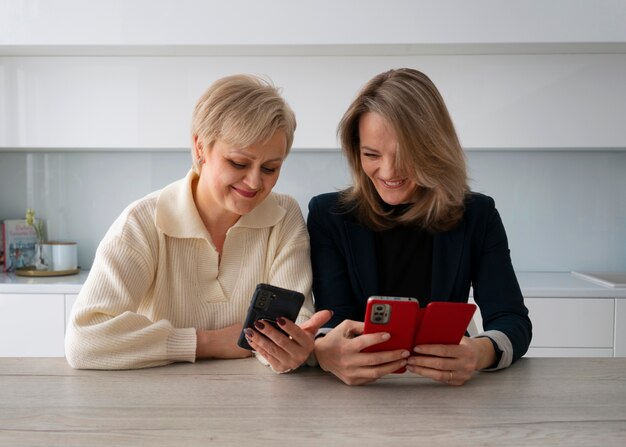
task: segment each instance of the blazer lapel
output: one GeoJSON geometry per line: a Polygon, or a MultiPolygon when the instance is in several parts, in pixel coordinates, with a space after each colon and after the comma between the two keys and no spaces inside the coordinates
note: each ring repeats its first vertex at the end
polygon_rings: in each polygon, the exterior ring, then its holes
{"type": "Polygon", "coordinates": [[[454,286],[459,269],[464,243],[465,223],[462,221],[456,229],[442,233],[436,234],[433,241],[432,289],[432,300],[442,301],[446,301],[450,300],[452,291],[454,286]]]}
{"type": "Polygon", "coordinates": [[[350,261],[357,280],[361,288],[361,295],[365,301],[369,296],[377,294],[378,286],[378,281],[376,255],[374,236],[371,230],[355,222],[347,221],[345,223],[348,246],[350,254],[350,261]]]}

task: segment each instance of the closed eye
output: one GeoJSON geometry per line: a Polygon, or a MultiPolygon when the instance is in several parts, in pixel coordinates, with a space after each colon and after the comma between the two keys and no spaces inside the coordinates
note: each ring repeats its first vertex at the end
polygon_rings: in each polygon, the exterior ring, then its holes
{"type": "Polygon", "coordinates": [[[229,163],[234,167],[237,169],[244,169],[248,166],[245,164],[241,164],[234,161],[233,160],[229,160],[229,163]]]}
{"type": "MultiPolygon", "coordinates": [[[[242,170],[249,168],[249,164],[245,163],[240,163],[235,161],[231,159],[228,159],[228,161],[235,169],[242,170]]],[[[276,173],[279,168],[278,167],[262,166],[260,168],[263,173],[266,174],[270,175],[276,173]]]]}
{"type": "Polygon", "coordinates": [[[263,167],[261,167],[261,169],[264,173],[268,174],[272,174],[276,172],[277,168],[263,167]]]}
{"type": "Polygon", "coordinates": [[[372,159],[374,159],[380,157],[380,155],[376,153],[368,152],[364,152],[363,151],[362,156],[372,159]]]}

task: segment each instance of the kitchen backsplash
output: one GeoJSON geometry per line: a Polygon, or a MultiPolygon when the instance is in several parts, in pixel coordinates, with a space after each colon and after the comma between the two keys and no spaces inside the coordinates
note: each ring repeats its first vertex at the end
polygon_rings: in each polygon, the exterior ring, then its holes
{"type": "MultiPolygon", "coordinates": [[[[506,227],[514,266],[519,271],[626,270],[626,151],[517,151],[509,149],[505,151],[486,151],[474,150],[467,152],[472,189],[493,196],[506,227]]],[[[22,150],[0,152],[0,219],[23,217],[27,207],[33,207],[39,215],[47,220],[49,237],[53,239],[78,241],[79,247],[79,265],[83,268],[90,268],[99,241],[113,221],[129,203],[185,175],[190,165],[189,151],[115,151],[30,152],[22,150]]],[[[349,175],[345,161],[339,151],[325,150],[293,150],[284,166],[276,190],[293,195],[298,201],[306,217],[308,200],[315,194],[340,189],[349,183],[349,175]]]]}

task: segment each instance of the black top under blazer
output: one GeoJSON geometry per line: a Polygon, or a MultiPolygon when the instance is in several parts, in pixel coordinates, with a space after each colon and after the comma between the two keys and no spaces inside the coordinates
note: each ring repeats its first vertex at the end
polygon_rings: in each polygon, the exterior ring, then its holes
{"type": "MultiPolygon", "coordinates": [[[[532,326],[511,261],[506,233],[493,199],[483,194],[469,193],[465,201],[465,209],[462,221],[452,230],[435,234],[433,240],[431,301],[467,302],[471,285],[474,299],[480,309],[484,331],[496,330],[506,334],[513,347],[513,362],[525,354],[531,341],[532,326]]],[[[334,315],[325,327],[334,327],[346,319],[363,321],[367,299],[371,296],[379,294],[374,231],[358,222],[355,213],[343,210],[339,202],[339,192],[318,195],[310,201],[307,223],[311,241],[311,253],[313,273],[313,290],[316,309],[333,309],[334,315]]]]}

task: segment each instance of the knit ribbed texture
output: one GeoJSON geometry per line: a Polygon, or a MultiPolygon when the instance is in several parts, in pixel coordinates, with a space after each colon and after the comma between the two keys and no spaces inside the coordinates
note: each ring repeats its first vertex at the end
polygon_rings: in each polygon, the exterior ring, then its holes
{"type": "Polygon", "coordinates": [[[130,205],[114,223],[98,247],[93,266],[73,308],[65,342],[66,357],[72,368],[119,369],[150,367],[178,361],[195,361],[196,329],[218,329],[243,322],[253,291],[258,283],[263,282],[305,293],[306,301],[297,322],[308,320],[312,313],[310,251],[308,234],[298,203],[289,196],[273,193],[261,204],[228,231],[221,260],[200,220],[191,195],[191,182],[195,174],[191,170],[187,177],[130,205]]]}

